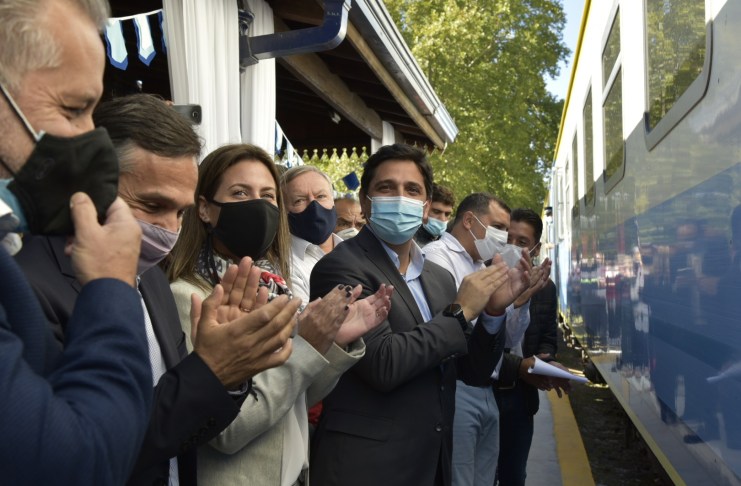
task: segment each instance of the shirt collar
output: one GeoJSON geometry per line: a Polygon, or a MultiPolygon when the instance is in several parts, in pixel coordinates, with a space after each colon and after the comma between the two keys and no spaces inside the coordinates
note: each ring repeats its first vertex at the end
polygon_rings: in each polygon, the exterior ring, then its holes
{"type": "MultiPolygon", "coordinates": [[[[425,258],[424,254],[421,249],[413,239],[410,251],[410,262],[405,275],[405,279],[407,282],[418,278],[421,274],[423,269],[425,258]]],[[[396,252],[392,249],[381,239],[373,232],[371,226],[367,225],[371,232],[381,244],[383,248],[391,259],[398,271],[400,265],[400,259],[396,252]]]]}
{"type": "MultiPolygon", "coordinates": [[[[291,237],[291,246],[293,255],[297,256],[303,260],[309,247],[314,246],[323,253],[324,253],[318,245],[315,245],[304,239],[299,237],[292,234],[291,237]]],[[[334,246],[345,240],[340,237],[333,233],[332,232],[332,237],[334,246]]]]}

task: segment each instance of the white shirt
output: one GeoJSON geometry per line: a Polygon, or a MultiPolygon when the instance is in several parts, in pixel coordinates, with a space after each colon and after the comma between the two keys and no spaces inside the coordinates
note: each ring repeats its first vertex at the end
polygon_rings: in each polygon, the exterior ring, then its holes
{"type": "MultiPolygon", "coordinates": [[[[139,289],[139,278],[137,275],[137,292],[139,292],[141,305],[143,310],[146,334],[147,336],[150,366],[152,371],[153,386],[156,386],[160,378],[167,370],[161,350],[151,320],[147,307],[139,289]]],[[[177,457],[172,457],[169,462],[169,486],[179,486],[179,475],[177,457]]]]}
{"type": "Polygon", "coordinates": [[[20,251],[22,244],[20,236],[13,231],[16,231],[20,223],[18,218],[13,212],[12,208],[1,199],[0,200],[0,247],[4,247],[11,256],[14,255],[20,251]]]}
{"type": "MultiPolygon", "coordinates": [[[[459,288],[462,281],[467,275],[485,268],[484,262],[474,260],[457,239],[450,233],[446,232],[436,241],[430,243],[423,248],[426,258],[448,270],[453,276],[459,288]]],[[[521,347],[521,342],[529,323],[529,304],[516,308],[512,304],[506,308],[505,335],[505,347],[517,352],[521,347]]],[[[491,377],[496,379],[502,362],[501,358],[491,377]]]]}
{"type": "MultiPolygon", "coordinates": [[[[311,273],[315,265],[325,254],[320,247],[294,235],[291,235],[291,274],[292,292],[294,296],[302,299],[304,305],[308,304],[310,299],[310,279],[311,273]]],[[[332,233],[333,245],[335,246],[344,240],[338,236],[332,233]]]]}

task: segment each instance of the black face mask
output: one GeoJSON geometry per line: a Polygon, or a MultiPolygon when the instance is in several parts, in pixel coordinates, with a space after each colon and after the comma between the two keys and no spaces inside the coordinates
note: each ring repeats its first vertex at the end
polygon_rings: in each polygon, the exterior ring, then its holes
{"type": "Polygon", "coordinates": [[[279,211],[276,206],[263,199],[256,199],[247,201],[225,203],[210,201],[221,208],[218,220],[213,230],[213,235],[231,252],[238,258],[248,256],[255,260],[262,258],[276,237],[279,223],[279,211]]]}
{"type": "Polygon", "coordinates": [[[70,235],[74,233],[69,206],[70,197],[77,192],[85,192],[92,199],[101,222],[105,217],[106,211],[115,199],[117,194],[119,171],[118,159],[110,137],[104,127],[73,137],[59,137],[44,133],[36,134],[4,87],[0,84],[0,90],[14,111],[36,142],[36,146],[26,162],[18,172],[14,173],[4,162],[0,162],[14,177],[7,189],[15,195],[24,214],[29,230],[33,234],[56,235],[70,235]]]}
{"type": "Polygon", "coordinates": [[[321,205],[318,201],[314,200],[301,213],[288,213],[288,219],[291,233],[313,244],[318,245],[325,242],[333,232],[337,221],[337,216],[335,207],[327,209],[321,205]]]}

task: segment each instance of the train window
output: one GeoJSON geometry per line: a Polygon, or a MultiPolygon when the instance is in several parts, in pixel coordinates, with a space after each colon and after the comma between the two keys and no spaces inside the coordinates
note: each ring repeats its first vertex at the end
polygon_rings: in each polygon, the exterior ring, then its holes
{"type": "Polygon", "coordinates": [[[592,91],[590,87],[588,92],[584,107],[583,116],[583,140],[584,146],[585,202],[587,207],[594,205],[595,199],[594,173],[593,166],[593,126],[592,103],[592,91]]]}
{"type": "Polygon", "coordinates": [[[622,82],[621,70],[618,70],[617,74],[603,106],[604,116],[605,158],[606,163],[605,172],[605,183],[611,186],[622,177],[622,173],[624,168],[624,145],[622,125],[622,82]]]}
{"type": "Polygon", "coordinates": [[[645,115],[646,141],[649,149],[654,147],[704,95],[709,79],[709,70],[712,30],[710,24],[705,25],[705,2],[694,0],[651,0],[646,2],[646,24],[648,107],[645,115]]]}
{"type": "Polygon", "coordinates": [[[648,65],[649,117],[650,129],[664,116],[702,71],[705,57],[706,39],[704,3],[696,0],[664,0],[660,1],[648,1],[646,7],[648,65]]]}
{"type": "Polygon", "coordinates": [[[575,208],[579,206],[579,162],[577,140],[577,136],[575,132],[572,145],[572,158],[573,180],[573,185],[572,187],[573,191],[572,204],[575,208]]]}
{"type": "Polygon", "coordinates": [[[603,87],[606,87],[614,66],[615,66],[620,50],[620,12],[618,10],[614,18],[602,56],[602,70],[603,87]]]}
{"type": "Polygon", "coordinates": [[[620,53],[620,9],[615,12],[610,30],[603,50],[602,61],[602,69],[604,82],[603,103],[604,168],[603,177],[606,194],[622,178],[624,171],[624,145],[622,121],[622,63],[620,53]]]}

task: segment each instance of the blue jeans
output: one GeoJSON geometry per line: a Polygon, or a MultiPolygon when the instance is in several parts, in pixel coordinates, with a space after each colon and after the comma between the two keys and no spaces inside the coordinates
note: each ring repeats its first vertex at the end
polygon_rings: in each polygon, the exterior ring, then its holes
{"type": "Polygon", "coordinates": [[[453,426],[452,468],[452,486],[492,486],[495,480],[499,442],[499,415],[493,392],[491,387],[471,387],[458,380],[455,401],[455,412],[453,426]]]}
{"type": "Polygon", "coordinates": [[[500,486],[525,486],[526,469],[529,452],[532,443],[534,419],[530,412],[525,396],[525,386],[518,380],[514,388],[510,389],[498,390],[495,393],[500,413],[500,442],[502,446],[498,460],[497,480],[500,486]]]}

